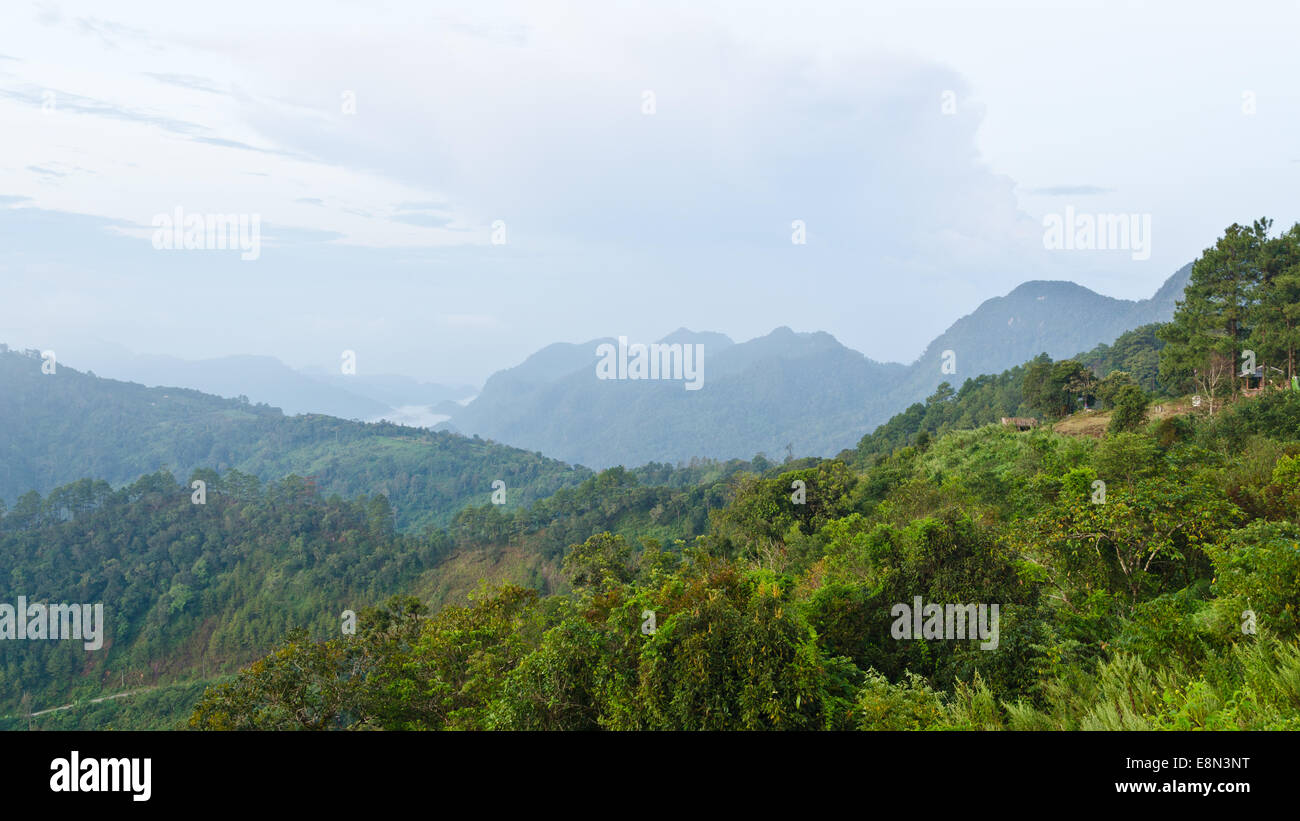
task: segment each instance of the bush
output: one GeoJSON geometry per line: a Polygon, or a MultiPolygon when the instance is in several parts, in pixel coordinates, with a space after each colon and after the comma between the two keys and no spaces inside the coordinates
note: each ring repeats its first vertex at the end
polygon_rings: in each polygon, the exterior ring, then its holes
{"type": "Polygon", "coordinates": [[[892,684],[882,675],[872,670],[867,673],[866,680],[858,692],[854,710],[856,728],[860,730],[922,730],[936,728],[944,723],[945,711],[941,696],[927,685],[924,678],[909,672],[899,684],[892,684]]]}

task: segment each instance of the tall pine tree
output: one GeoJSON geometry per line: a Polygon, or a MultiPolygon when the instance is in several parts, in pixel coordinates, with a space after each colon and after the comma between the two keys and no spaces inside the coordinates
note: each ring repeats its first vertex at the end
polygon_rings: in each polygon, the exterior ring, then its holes
{"type": "Polygon", "coordinates": [[[1291,229],[1267,243],[1265,250],[1264,277],[1251,321],[1253,327],[1250,342],[1267,371],[1274,367],[1285,373],[1288,381],[1297,373],[1297,354],[1300,350],[1300,222],[1291,229]]]}
{"type": "Polygon", "coordinates": [[[1255,220],[1252,226],[1230,225],[1213,247],[1206,249],[1195,263],[1187,286],[1171,323],[1160,330],[1159,337],[1167,343],[1160,356],[1160,380],[1167,385],[1189,386],[1207,396],[1213,413],[1213,400],[1230,386],[1252,332],[1252,322],[1259,316],[1258,303],[1269,255],[1266,250],[1271,219],[1255,220]]]}

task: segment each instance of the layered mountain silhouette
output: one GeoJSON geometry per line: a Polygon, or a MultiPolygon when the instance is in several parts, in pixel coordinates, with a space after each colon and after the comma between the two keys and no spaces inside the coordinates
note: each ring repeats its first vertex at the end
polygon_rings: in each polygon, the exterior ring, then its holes
{"type": "Polygon", "coordinates": [[[1134,301],[1105,297],[1073,283],[1034,281],[987,301],[935,339],[912,365],[875,362],[824,332],[798,333],[786,327],[740,344],[722,334],[679,329],[658,342],[704,347],[703,389],[686,391],[684,380],[598,379],[598,346],[619,343],[612,338],[549,345],[516,366],[493,374],[473,402],[459,404],[470,388],[434,385],[400,377],[347,377],[295,371],[272,357],[236,356],[198,362],[108,351],[102,364],[114,377],[170,387],[154,388],[106,379],[59,364],[57,377],[41,376],[40,360],[13,351],[0,355],[0,418],[17,420],[0,433],[0,499],[92,475],[121,483],[163,466],[185,475],[194,467],[237,468],[269,479],[293,472],[316,477],[323,492],[386,494],[399,505],[398,523],[442,521],[458,508],[482,497],[498,477],[529,500],[581,479],[566,463],[592,467],[731,458],[834,455],[946,381],[957,387],[967,378],[1001,372],[1045,352],[1057,359],[1078,354],[1136,327],[1169,319],[1190,275],[1190,264],[1174,274],[1151,299],[1134,301]],[[376,418],[404,405],[421,405],[433,416],[451,416],[440,435],[407,427],[357,425],[340,419],[376,418]],[[482,437],[511,447],[448,436],[448,432],[482,437]],[[217,399],[186,387],[248,401],[217,399]],[[945,351],[957,371],[944,373],[945,351]]]}
{"type": "Polygon", "coordinates": [[[273,356],[259,355],[235,355],[194,361],[164,354],[139,354],[97,339],[93,344],[83,344],[70,350],[66,360],[99,376],[150,386],[185,388],[227,398],[247,397],[251,403],[272,405],[287,414],[319,413],[346,419],[371,420],[396,417],[394,410],[409,406],[435,407],[443,403],[467,398],[475,393],[471,387],[426,383],[399,375],[369,374],[344,375],[337,370],[315,369],[296,370],[273,356]]]}
{"type": "Polygon", "coordinates": [[[543,348],[519,365],[494,374],[474,402],[453,411],[444,427],[592,467],[687,461],[694,457],[727,458],[785,454],[830,456],[853,444],[896,412],[924,398],[945,380],[957,388],[966,378],[1001,372],[1045,352],[1054,358],[1073,356],[1141,325],[1169,320],[1190,276],[1191,264],[1176,271],[1150,299],[1134,301],[1107,297],[1070,282],[1030,281],[1001,297],[990,298],[935,339],[912,365],[877,362],[843,345],[827,332],[797,333],[783,326],[762,337],[738,344],[721,334],[678,330],[658,342],[703,344],[705,353],[704,388],[688,392],[681,381],[597,378],[597,346],[617,343],[609,337],[580,344],[559,343],[543,348]],[[955,365],[955,373],[944,373],[945,360],[955,365]]]}
{"type": "Polygon", "coordinates": [[[616,340],[600,339],[579,345],[551,345],[518,366],[490,377],[480,396],[455,415],[449,425],[459,430],[491,431],[482,435],[498,441],[531,441],[540,452],[568,452],[585,465],[638,464],[654,461],[683,462],[695,456],[765,452],[821,453],[847,431],[868,432],[864,409],[872,410],[871,419],[886,413],[878,388],[905,375],[905,366],[875,362],[841,345],[828,333],[798,333],[783,327],[764,337],[737,345],[721,334],[678,331],[659,341],[665,344],[703,344],[705,353],[704,389],[689,392],[681,380],[597,380],[595,350],[602,343],[616,344],[616,340]],[[799,396],[798,408],[790,408],[791,396],[799,396]]]}

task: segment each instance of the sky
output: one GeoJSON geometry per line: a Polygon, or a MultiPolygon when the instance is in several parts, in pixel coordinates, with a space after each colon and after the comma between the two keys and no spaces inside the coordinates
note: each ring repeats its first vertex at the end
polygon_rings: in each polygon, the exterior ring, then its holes
{"type": "Polygon", "coordinates": [[[99,346],[192,359],[249,353],[273,355],[296,367],[335,367],[346,349],[362,370],[474,385],[549,343],[618,336],[650,342],[682,326],[748,340],[782,326],[829,333],[875,360],[909,362],[955,320],[1027,280],[1066,279],[1120,299],[1144,299],[1234,223],[1270,216],[1277,230],[1300,220],[1299,3],[1081,3],[443,2],[34,2],[6,0],[0,22],[0,343],[58,351],[64,364],[99,346]],[[1147,248],[1048,248],[1044,219],[1066,215],[1136,215],[1151,220],[1147,248]],[[155,227],[179,208],[186,215],[236,214],[258,228],[257,249],[163,248],[155,227]]]}

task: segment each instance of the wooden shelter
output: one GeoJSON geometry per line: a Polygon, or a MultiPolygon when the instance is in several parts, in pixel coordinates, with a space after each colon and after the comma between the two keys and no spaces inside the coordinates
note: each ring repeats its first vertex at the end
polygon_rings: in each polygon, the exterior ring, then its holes
{"type": "Polygon", "coordinates": [[[1014,417],[1001,417],[1001,424],[1005,426],[1012,426],[1016,427],[1018,431],[1023,431],[1038,427],[1038,420],[1034,418],[1014,417]]]}

